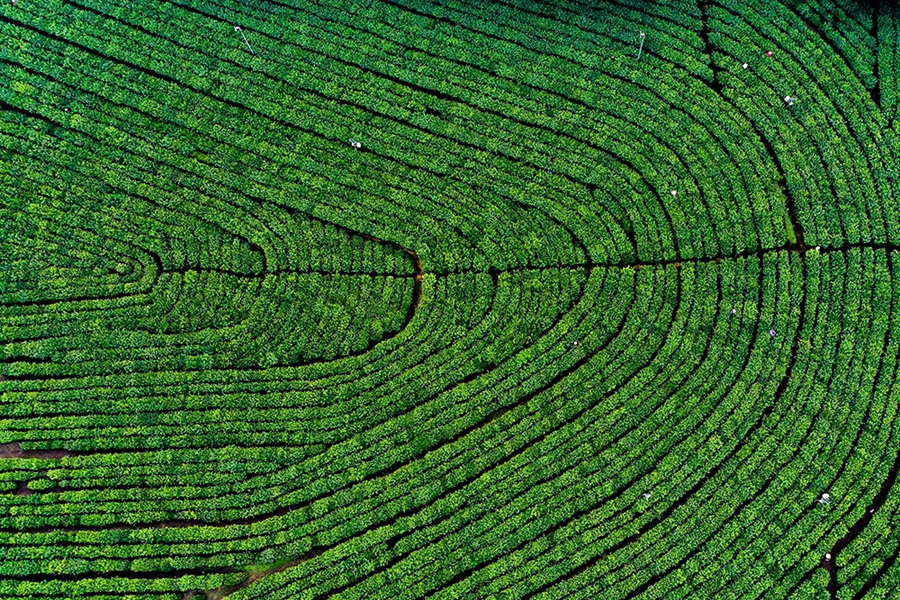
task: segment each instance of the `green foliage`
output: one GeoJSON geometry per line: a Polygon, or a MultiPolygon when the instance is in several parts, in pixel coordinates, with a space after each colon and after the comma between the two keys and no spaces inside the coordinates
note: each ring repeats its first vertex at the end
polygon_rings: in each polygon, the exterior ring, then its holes
{"type": "Polygon", "coordinates": [[[0,598],[283,599],[332,597],[350,599],[893,598],[900,592],[900,471],[898,414],[900,187],[897,113],[900,13],[891,3],[839,3],[832,0],[612,2],[320,0],[309,2],[20,0],[0,18],[0,265],[0,598]]]}

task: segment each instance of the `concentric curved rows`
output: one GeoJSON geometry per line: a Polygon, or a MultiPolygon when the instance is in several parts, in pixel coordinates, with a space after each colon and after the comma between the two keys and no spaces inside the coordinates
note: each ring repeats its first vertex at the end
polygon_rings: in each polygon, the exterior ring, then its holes
{"type": "Polygon", "coordinates": [[[0,13],[0,190],[0,598],[414,599],[887,598],[900,594],[900,437],[897,380],[900,327],[898,120],[900,11],[885,2],[849,6],[829,0],[593,3],[516,0],[171,1],[19,0],[0,13]]]}

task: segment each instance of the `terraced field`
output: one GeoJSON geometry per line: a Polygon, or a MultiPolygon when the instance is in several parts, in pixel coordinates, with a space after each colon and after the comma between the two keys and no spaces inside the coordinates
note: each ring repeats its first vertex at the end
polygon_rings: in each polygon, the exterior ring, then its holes
{"type": "Polygon", "coordinates": [[[900,598],[900,389],[895,388],[900,346],[900,180],[900,10],[894,4],[803,0],[603,0],[171,0],[12,0],[0,12],[0,598],[447,600],[476,598],[552,600],[803,598],[850,600],[900,598]]]}

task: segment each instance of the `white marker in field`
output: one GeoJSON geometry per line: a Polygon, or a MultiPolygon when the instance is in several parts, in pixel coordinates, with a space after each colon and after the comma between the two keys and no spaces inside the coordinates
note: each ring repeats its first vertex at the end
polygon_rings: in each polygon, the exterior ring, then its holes
{"type": "Polygon", "coordinates": [[[823,493],[819,500],[817,501],[821,504],[825,504],[826,505],[830,504],[830,497],[828,493],[823,493]]]}
{"type": "Polygon", "coordinates": [[[671,190],[670,193],[673,197],[676,197],[677,195],[677,191],[675,190],[671,190]]]}
{"type": "Polygon", "coordinates": [[[241,33],[240,34],[251,53],[255,56],[255,53],[252,48],[242,30],[239,26],[235,26],[234,28],[235,32],[241,33]]]}
{"type": "Polygon", "coordinates": [[[638,62],[640,59],[642,54],[642,50],[644,43],[644,42],[646,35],[644,32],[639,32],[640,43],[639,52],[637,58],[638,62]]]}
{"type": "Polygon", "coordinates": [[[641,495],[646,499],[648,499],[650,498],[652,494],[648,492],[646,492],[641,495]]]}

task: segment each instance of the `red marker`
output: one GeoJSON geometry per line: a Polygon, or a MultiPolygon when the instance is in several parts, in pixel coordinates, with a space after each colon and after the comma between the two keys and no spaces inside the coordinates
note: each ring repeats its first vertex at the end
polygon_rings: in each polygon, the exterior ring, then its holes
{"type": "Polygon", "coordinates": [[[16,5],[16,0],[11,0],[11,5],[14,6],[16,5]]]}
{"type": "Polygon", "coordinates": [[[769,57],[773,56],[773,52],[771,51],[767,51],[766,54],[767,57],[769,57]]]}

